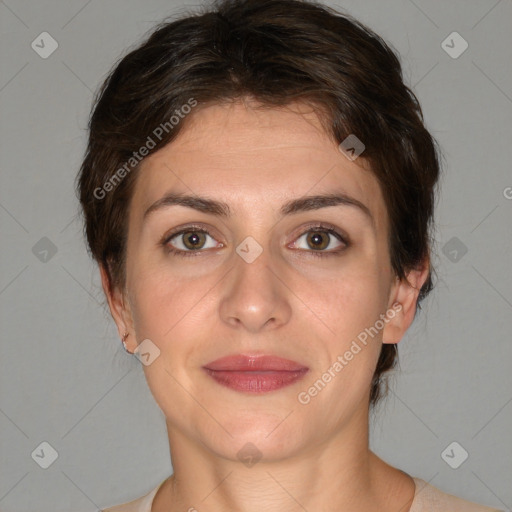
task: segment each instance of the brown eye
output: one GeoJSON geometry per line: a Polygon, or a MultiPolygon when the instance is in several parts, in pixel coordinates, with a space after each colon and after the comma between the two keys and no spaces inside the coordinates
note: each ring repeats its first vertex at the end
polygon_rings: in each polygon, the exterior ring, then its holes
{"type": "Polygon", "coordinates": [[[294,244],[295,248],[307,251],[316,255],[330,255],[339,253],[349,245],[345,240],[343,236],[334,229],[320,226],[315,226],[312,230],[311,228],[300,236],[294,244]],[[300,240],[304,240],[302,244],[300,240]]]}
{"type": "Polygon", "coordinates": [[[206,230],[197,228],[188,228],[180,231],[167,238],[163,243],[172,253],[179,253],[183,255],[188,255],[191,253],[199,253],[201,250],[214,248],[219,246],[215,244],[215,240],[206,230]]]}
{"type": "Polygon", "coordinates": [[[180,235],[182,239],[184,246],[188,249],[193,250],[202,248],[206,240],[205,233],[201,232],[192,231],[188,231],[180,235]]]}
{"type": "Polygon", "coordinates": [[[306,240],[310,248],[314,250],[322,250],[326,248],[329,244],[330,240],[330,236],[328,233],[321,231],[310,231],[307,235],[306,240]]]}

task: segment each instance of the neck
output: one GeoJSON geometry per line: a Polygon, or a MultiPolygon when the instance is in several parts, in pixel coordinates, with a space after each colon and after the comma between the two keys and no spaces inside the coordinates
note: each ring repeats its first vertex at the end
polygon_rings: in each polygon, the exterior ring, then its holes
{"type": "Polygon", "coordinates": [[[414,494],[414,483],[408,475],[388,465],[368,449],[368,420],[364,422],[356,421],[331,437],[301,449],[287,458],[262,459],[250,467],[239,460],[219,456],[167,424],[171,449],[174,473],[161,488],[154,501],[152,512],[164,510],[168,512],[208,510],[212,512],[231,510],[246,512],[257,510],[288,512],[300,510],[349,510],[353,512],[388,511],[401,502],[401,512],[406,512],[414,494]]]}

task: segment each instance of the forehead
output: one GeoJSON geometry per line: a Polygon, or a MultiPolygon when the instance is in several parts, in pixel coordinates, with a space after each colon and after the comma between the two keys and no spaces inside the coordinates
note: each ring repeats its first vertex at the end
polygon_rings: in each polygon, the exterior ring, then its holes
{"type": "Polygon", "coordinates": [[[385,224],[385,208],[378,182],[365,161],[361,157],[352,162],[342,154],[337,145],[325,132],[316,114],[307,105],[293,104],[286,108],[271,108],[259,109],[241,102],[222,105],[213,105],[193,111],[176,139],[144,160],[139,171],[133,202],[134,209],[143,210],[166,193],[172,192],[212,197],[230,204],[234,212],[251,214],[258,207],[277,210],[285,201],[307,195],[343,192],[364,203],[372,212],[377,224],[385,224]]]}

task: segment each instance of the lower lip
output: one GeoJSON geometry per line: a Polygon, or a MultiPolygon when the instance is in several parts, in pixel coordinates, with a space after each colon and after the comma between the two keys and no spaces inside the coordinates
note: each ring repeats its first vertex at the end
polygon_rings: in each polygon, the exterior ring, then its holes
{"type": "Polygon", "coordinates": [[[222,385],[237,391],[253,393],[263,393],[272,391],[286,387],[296,382],[302,378],[308,370],[307,368],[296,371],[227,371],[213,370],[204,368],[207,373],[217,382],[222,385]]]}

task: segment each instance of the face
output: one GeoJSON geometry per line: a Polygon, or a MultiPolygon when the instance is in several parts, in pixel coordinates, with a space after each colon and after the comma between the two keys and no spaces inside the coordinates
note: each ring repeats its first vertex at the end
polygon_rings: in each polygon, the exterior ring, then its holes
{"type": "Polygon", "coordinates": [[[395,279],[391,269],[387,239],[389,223],[380,187],[361,157],[351,162],[324,132],[315,114],[298,105],[283,109],[256,110],[247,104],[235,103],[228,106],[213,105],[193,113],[177,139],[145,160],[139,172],[129,212],[125,293],[117,292],[108,300],[120,331],[130,331],[128,346],[132,352],[141,341],[148,339],[161,353],[151,364],[142,366],[152,394],[167,418],[168,428],[216,454],[235,460],[238,452],[249,441],[269,460],[290,456],[366,423],[370,385],[383,340],[397,343],[412,319],[417,292],[395,279]],[[296,367],[267,368],[266,373],[243,370],[210,372],[204,367],[222,357],[242,354],[250,356],[270,355],[292,361],[296,367]],[[195,197],[195,203],[177,204],[171,194],[195,197]],[[306,201],[310,196],[338,195],[343,199],[306,201]],[[216,206],[197,198],[222,203],[216,206]]]}

